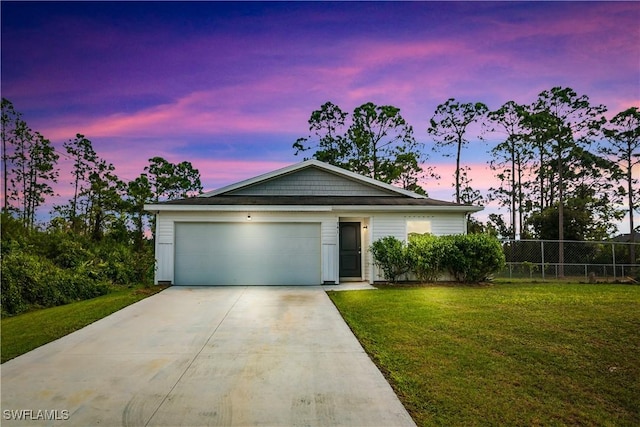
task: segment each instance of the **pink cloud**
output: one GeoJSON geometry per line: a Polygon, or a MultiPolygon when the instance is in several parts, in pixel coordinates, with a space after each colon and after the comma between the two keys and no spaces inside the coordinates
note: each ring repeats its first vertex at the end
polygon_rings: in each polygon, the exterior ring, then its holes
{"type": "MultiPolygon", "coordinates": [[[[295,124],[304,124],[307,120],[294,108],[280,108],[271,110],[247,111],[252,103],[247,99],[243,100],[238,96],[239,88],[225,88],[191,93],[170,103],[149,107],[133,113],[118,113],[95,119],[69,118],[60,127],[54,123],[48,126],[46,132],[48,137],[55,140],[68,138],[78,132],[93,138],[110,137],[177,137],[189,135],[235,133],[281,132],[295,124]],[[222,100],[216,105],[210,100],[222,100]]],[[[261,84],[252,91],[248,88],[243,89],[259,95],[266,88],[261,84]]]]}
{"type": "Polygon", "coordinates": [[[411,62],[422,62],[426,60],[433,60],[452,55],[463,56],[473,51],[467,43],[451,40],[441,39],[439,40],[405,41],[399,40],[394,42],[388,41],[366,41],[357,43],[351,48],[351,52],[354,62],[360,64],[363,69],[369,69],[374,66],[411,62]]]}

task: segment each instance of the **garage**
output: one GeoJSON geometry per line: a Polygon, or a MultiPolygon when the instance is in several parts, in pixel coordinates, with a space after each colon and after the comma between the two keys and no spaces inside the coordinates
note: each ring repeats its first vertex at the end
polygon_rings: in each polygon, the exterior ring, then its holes
{"type": "Polygon", "coordinates": [[[175,285],[319,285],[321,281],[321,258],[320,223],[257,223],[248,221],[240,223],[175,223],[175,285]]]}

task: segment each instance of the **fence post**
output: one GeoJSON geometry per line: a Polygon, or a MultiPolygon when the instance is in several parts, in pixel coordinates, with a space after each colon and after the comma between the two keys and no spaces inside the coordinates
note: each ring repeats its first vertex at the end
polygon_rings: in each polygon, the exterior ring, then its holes
{"type": "Polygon", "coordinates": [[[541,240],[541,266],[542,276],[542,280],[545,280],[545,273],[544,246],[544,241],[541,240]]]}

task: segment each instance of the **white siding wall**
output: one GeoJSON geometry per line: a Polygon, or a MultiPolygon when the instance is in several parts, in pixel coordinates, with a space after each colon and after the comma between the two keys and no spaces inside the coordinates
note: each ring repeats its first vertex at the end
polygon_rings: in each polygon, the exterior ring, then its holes
{"type": "Polygon", "coordinates": [[[174,269],[174,227],[173,222],[164,220],[164,216],[157,216],[156,229],[156,255],[157,267],[155,273],[155,283],[168,281],[173,282],[174,269]]]}
{"type": "MultiPolygon", "coordinates": [[[[372,218],[371,233],[371,243],[382,238],[389,236],[393,236],[402,241],[406,241],[406,214],[402,213],[397,214],[381,213],[382,214],[377,214],[372,218]]],[[[369,281],[377,281],[384,280],[382,273],[373,263],[372,257],[371,259],[370,274],[373,279],[369,281]]]]}
{"type": "Polygon", "coordinates": [[[365,281],[371,282],[372,276],[372,257],[369,248],[372,242],[371,237],[371,219],[366,217],[363,221],[363,226],[366,226],[366,229],[364,229],[362,235],[363,243],[362,250],[364,258],[364,261],[362,265],[364,277],[365,281]]]}
{"type": "Polygon", "coordinates": [[[165,212],[157,215],[156,233],[156,258],[157,262],[156,283],[166,281],[174,283],[174,226],[175,222],[246,222],[249,213],[253,222],[306,222],[321,223],[321,238],[322,274],[321,278],[323,282],[339,282],[338,221],[349,219],[361,222],[363,226],[367,224],[367,230],[362,229],[363,249],[363,261],[362,266],[365,279],[371,282],[384,279],[373,264],[371,254],[368,249],[373,241],[388,236],[394,236],[400,240],[407,241],[406,220],[430,220],[433,235],[461,234],[466,232],[466,222],[465,215],[461,213],[437,213],[426,215],[417,215],[403,212],[391,213],[351,212],[347,213],[325,212],[258,212],[249,210],[244,212],[165,212]]]}
{"type": "Polygon", "coordinates": [[[372,242],[387,236],[393,236],[402,241],[406,241],[406,221],[404,213],[394,214],[396,213],[382,213],[380,214],[375,214],[371,233],[372,242]]]}
{"type": "Polygon", "coordinates": [[[432,234],[437,235],[445,235],[462,234],[466,233],[466,215],[458,213],[442,213],[436,216],[433,216],[432,223],[432,234]]]}

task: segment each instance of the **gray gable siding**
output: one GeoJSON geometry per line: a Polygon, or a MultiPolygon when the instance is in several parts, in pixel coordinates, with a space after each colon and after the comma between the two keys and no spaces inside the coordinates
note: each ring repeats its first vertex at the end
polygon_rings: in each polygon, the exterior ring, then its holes
{"type": "Polygon", "coordinates": [[[398,194],[342,177],[316,168],[311,167],[256,184],[226,193],[226,195],[243,196],[393,196],[398,194]]]}

